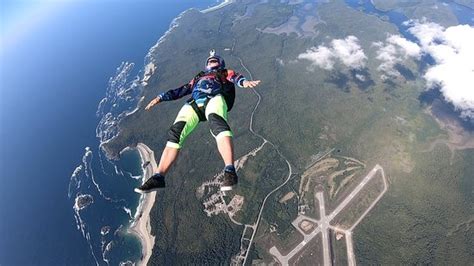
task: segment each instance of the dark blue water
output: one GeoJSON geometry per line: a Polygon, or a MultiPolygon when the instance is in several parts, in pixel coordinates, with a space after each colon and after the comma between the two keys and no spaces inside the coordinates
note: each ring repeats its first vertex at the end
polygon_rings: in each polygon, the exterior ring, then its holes
{"type": "MultiPolygon", "coordinates": [[[[21,265],[25,264],[54,265],[74,264],[87,265],[95,264],[89,245],[76,225],[71,200],[68,196],[68,186],[72,171],[80,164],[86,146],[91,146],[93,158],[91,166],[104,195],[114,200],[124,199],[133,213],[138,197],[129,193],[136,180],[130,177],[140,169],[136,154],[124,155],[119,168],[128,169],[132,174],[115,174],[115,167],[105,160],[101,160],[95,130],[98,120],[95,114],[99,100],[104,96],[109,77],[114,76],[117,68],[123,61],[136,62],[136,71],[142,67],[144,57],[149,49],[168,28],[170,22],[179,13],[190,7],[205,7],[217,1],[168,1],[164,0],[118,1],[68,1],[61,3],[54,1],[6,1],[1,2],[0,92],[0,265],[21,265]],[[47,6],[44,11],[23,15],[25,11],[38,6],[47,6]]],[[[115,210],[84,214],[95,238],[101,234],[95,230],[106,219],[117,222],[110,227],[128,222],[129,217],[118,202],[115,210]]],[[[139,248],[137,241],[118,232],[117,239],[121,247],[129,252],[123,257],[136,259],[139,248]]],[[[101,199],[96,190],[92,210],[108,209],[116,203],[101,199]]],[[[83,178],[91,183],[83,186],[93,190],[91,179],[83,178]]],[[[111,249],[111,257],[118,250],[111,249]]]]}
{"type": "Polygon", "coordinates": [[[458,4],[452,1],[442,1],[442,3],[444,3],[448,5],[451,9],[455,15],[460,25],[461,24],[467,24],[473,26],[474,24],[474,10],[470,8],[463,5],[458,4]]]}
{"type": "Polygon", "coordinates": [[[408,18],[403,14],[399,12],[391,10],[389,11],[383,11],[376,9],[370,0],[345,0],[346,4],[351,7],[362,11],[367,14],[375,15],[381,18],[386,19],[391,23],[397,26],[401,34],[407,39],[413,42],[417,41],[416,37],[411,34],[408,30],[409,26],[402,23],[408,21],[408,18]]]}
{"type": "Polygon", "coordinates": [[[134,149],[123,152],[119,161],[112,163],[106,160],[100,151],[87,148],[81,162],[71,180],[68,190],[71,205],[75,205],[75,200],[82,197],[92,198],[92,203],[83,209],[75,209],[74,218],[78,229],[89,247],[89,252],[96,263],[103,263],[107,262],[113,265],[128,261],[134,262],[140,259],[141,255],[140,243],[136,237],[127,233],[127,229],[137,208],[139,195],[130,189],[142,183],[138,180],[142,174],[140,157],[134,149]]]}
{"type": "MultiPolygon", "coordinates": [[[[409,20],[404,14],[395,10],[383,11],[376,9],[370,0],[345,0],[346,4],[351,7],[362,11],[365,13],[378,16],[379,17],[385,19],[387,18],[389,22],[397,26],[401,34],[406,38],[411,41],[416,42],[417,40],[407,29],[411,26],[402,24],[409,20]]],[[[456,3],[452,1],[439,1],[443,4],[446,4],[452,11],[455,15],[459,23],[459,24],[463,24],[474,25],[474,10],[470,8],[456,3]]]]}

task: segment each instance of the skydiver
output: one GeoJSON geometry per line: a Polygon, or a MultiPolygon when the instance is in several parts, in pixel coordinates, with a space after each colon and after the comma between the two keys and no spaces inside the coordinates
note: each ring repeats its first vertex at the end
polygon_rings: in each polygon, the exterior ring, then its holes
{"type": "Polygon", "coordinates": [[[229,191],[237,184],[238,178],[234,164],[234,155],[232,138],[233,134],[227,122],[228,118],[227,114],[233,105],[235,95],[234,84],[242,88],[255,88],[261,80],[249,81],[244,76],[230,69],[225,69],[225,62],[223,58],[215,54],[215,50],[211,50],[210,55],[206,60],[205,71],[201,72],[188,83],[178,88],[167,91],[160,94],[148,103],[145,110],[149,110],[154,106],[164,101],[170,101],[179,99],[187,95],[191,94],[192,96],[183,106],[179,112],[175,121],[168,132],[168,140],[165,148],[162,154],[158,167],[157,172],[142,185],[134,190],[139,193],[147,193],[165,187],[165,176],[168,171],[177,158],[185,140],[195,128],[200,121],[209,121],[209,125],[211,133],[216,139],[218,150],[225,164],[223,180],[220,187],[221,191],[229,191]]]}

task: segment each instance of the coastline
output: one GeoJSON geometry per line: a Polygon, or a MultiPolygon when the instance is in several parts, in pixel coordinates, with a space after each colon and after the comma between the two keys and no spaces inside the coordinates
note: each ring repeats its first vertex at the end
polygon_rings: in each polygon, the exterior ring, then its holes
{"type": "MultiPolygon", "coordinates": [[[[150,214],[151,210],[154,205],[156,196],[156,192],[152,192],[147,194],[142,194],[139,200],[139,204],[134,215],[133,221],[127,230],[127,232],[136,236],[140,241],[142,248],[142,254],[140,260],[136,263],[139,265],[147,265],[152,253],[155,242],[155,237],[151,233],[151,225],[150,214]]],[[[143,143],[137,143],[136,148],[140,155],[142,165],[143,173],[142,182],[144,182],[154,174],[157,169],[157,163],[153,152],[148,146],[143,143]],[[143,167],[147,162],[150,162],[144,167],[143,167]]],[[[144,58],[151,58],[151,53],[165,40],[167,35],[180,24],[178,22],[182,15],[189,11],[189,9],[184,11],[172,21],[168,30],[163,34],[155,45],[151,47],[146,57],[144,58]]],[[[203,13],[207,13],[215,11],[235,2],[235,0],[225,0],[219,4],[200,11],[203,13]]],[[[117,136],[115,136],[107,140],[101,142],[100,146],[103,150],[107,158],[112,159],[117,157],[117,155],[114,156],[111,150],[107,149],[105,144],[117,136]]],[[[153,74],[154,69],[149,74],[147,70],[142,80],[147,85],[148,78],[153,74]]],[[[143,98],[138,101],[137,106],[134,110],[127,113],[126,116],[130,115],[137,111],[143,98]]],[[[129,146],[119,152],[121,153],[128,149],[134,149],[129,146]]],[[[149,59],[148,64],[154,64],[153,60],[149,59]]],[[[145,65],[145,70],[147,69],[148,65],[145,65]]]]}
{"type": "MultiPolygon", "coordinates": [[[[140,240],[142,247],[142,256],[137,265],[146,265],[151,256],[156,237],[151,234],[150,213],[155,201],[156,192],[152,192],[147,194],[142,194],[139,205],[135,214],[133,223],[129,226],[128,232],[137,236],[140,240]]],[[[145,162],[149,162],[147,166],[143,170],[143,182],[153,175],[154,172],[157,168],[157,166],[153,151],[149,147],[142,143],[138,143],[136,147],[140,155],[142,162],[142,168],[145,162]]]]}
{"type": "Polygon", "coordinates": [[[202,13],[207,13],[217,10],[226,6],[236,1],[234,0],[226,0],[221,3],[215,6],[208,8],[204,10],[201,10],[202,13]]]}
{"type": "MultiPolygon", "coordinates": [[[[142,85],[147,86],[149,78],[153,75],[156,69],[156,63],[153,57],[153,53],[157,50],[161,43],[165,41],[167,36],[177,27],[179,26],[179,20],[188,12],[194,8],[192,7],[185,10],[172,20],[168,29],[148,51],[145,57],[145,63],[142,68],[143,74],[141,81],[142,85]]],[[[101,134],[99,128],[102,120],[96,128],[96,136],[100,139],[100,143],[99,147],[103,150],[106,157],[111,160],[115,160],[119,159],[119,153],[114,149],[108,147],[107,144],[113,141],[120,133],[120,129],[118,126],[116,134],[112,134],[112,136],[104,139],[100,136],[101,134]]],[[[235,0],[224,0],[217,5],[198,11],[204,14],[215,11],[235,2],[235,0]]],[[[125,117],[135,113],[139,110],[141,104],[144,99],[145,98],[141,97],[136,104],[136,108],[131,111],[125,113],[125,117]]],[[[100,108],[103,102],[107,100],[107,96],[100,101],[98,108],[100,108]]],[[[121,119],[117,120],[119,121],[114,121],[116,125],[120,125],[121,119]]],[[[149,149],[146,145],[141,144],[146,147],[145,150],[149,149]]],[[[119,93],[115,92],[116,96],[119,93]]],[[[106,115],[102,114],[103,118],[106,115]]],[[[138,150],[138,144],[137,147],[138,150]]]]}

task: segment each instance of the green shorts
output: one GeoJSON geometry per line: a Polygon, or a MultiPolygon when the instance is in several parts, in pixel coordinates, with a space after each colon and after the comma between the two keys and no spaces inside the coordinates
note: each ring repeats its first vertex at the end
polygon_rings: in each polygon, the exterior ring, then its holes
{"type": "MultiPolygon", "coordinates": [[[[183,146],[184,142],[187,138],[200,122],[199,118],[196,112],[190,104],[186,103],[179,112],[175,120],[168,133],[168,141],[166,146],[179,149],[183,146]]],[[[206,120],[210,122],[209,123],[211,134],[217,139],[224,136],[233,136],[232,132],[227,122],[227,105],[223,96],[217,95],[210,99],[204,107],[206,120]]],[[[198,104],[199,108],[203,106],[198,104]]]]}

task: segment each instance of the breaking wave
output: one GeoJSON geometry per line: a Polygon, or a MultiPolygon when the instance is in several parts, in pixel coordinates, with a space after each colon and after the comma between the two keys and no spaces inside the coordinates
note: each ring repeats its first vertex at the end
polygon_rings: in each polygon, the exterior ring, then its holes
{"type": "Polygon", "coordinates": [[[104,98],[99,102],[96,113],[99,120],[96,129],[96,136],[99,142],[96,150],[86,146],[80,163],[72,172],[68,189],[68,197],[71,203],[77,228],[81,233],[89,246],[91,254],[96,264],[119,265],[133,265],[141,258],[141,245],[137,238],[127,233],[127,229],[139,215],[137,211],[140,207],[140,196],[133,192],[132,188],[140,185],[143,172],[141,161],[136,150],[123,150],[118,161],[112,161],[107,157],[102,148],[104,144],[108,142],[118,135],[120,130],[119,126],[122,119],[136,112],[140,107],[144,99],[143,92],[150,78],[156,72],[156,55],[161,43],[165,41],[171,32],[179,26],[179,21],[189,9],[182,13],[171,22],[169,28],[149,50],[144,60],[144,67],[134,72],[135,64],[130,62],[123,62],[117,67],[115,75],[109,79],[104,98]]]}
{"type": "Polygon", "coordinates": [[[102,157],[94,155],[102,153],[99,147],[97,152],[86,146],[79,166],[77,166],[71,175],[68,193],[69,199],[71,200],[76,226],[88,244],[91,254],[97,264],[119,264],[120,261],[127,260],[137,261],[140,257],[140,244],[136,238],[126,233],[126,229],[133,219],[133,214],[139,201],[139,195],[133,192],[132,188],[141,182],[133,177],[142,175],[141,161],[137,159],[137,154],[132,150],[124,154],[122,160],[113,163],[107,160],[103,161],[102,157]],[[124,167],[132,163],[133,167],[124,167]]]}
{"type": "Polygon", "coordinates": [[[116,75],[110,78],[108,84],[106,91],[106,95],[100,102],[96,114],[100,119],[100,120],[96,129],[96,137],[100,140],[101,144],[105,143],[117,135],[119,131],[119,123],[121,119],[138,110],[138,103],[144,87],[139,76],[134,77],[131,81],[129,80],[134,67],[134,63],[124,62],[116,69],[116,75]]]}

